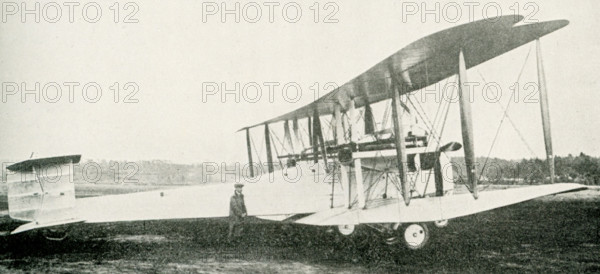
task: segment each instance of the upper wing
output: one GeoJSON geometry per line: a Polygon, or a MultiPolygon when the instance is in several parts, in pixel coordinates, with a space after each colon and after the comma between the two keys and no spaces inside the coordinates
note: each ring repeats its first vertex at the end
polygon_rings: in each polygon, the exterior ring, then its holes
{"type": "Polygon", "coordinates": [[[333,114],[335,104],[339,104],[342,111],[347,111],[350,101],[354,100],[355,106],[360,107],[368,103],[374,103],[390,98],[389,86],[391,82],[390,69],[395,77],[403,82],[401,94],[417,90],[438,82],[455,74],[458,67],[458,52],[462,49],[464,53],[467,68],[473,67],[561,28],[569,23],[565,20],[559,20],[516,26],[514,25],[524,18],[521,16],[504,16],[496,18],[486,19],[458,26],[432,34],[410,44],[377,64],[365,72],[313,102],[300,108],[275,118],[242,129],[245,129],[286,120],[305,118],[312,115],[316,108],[320,115],[333,114]]]}

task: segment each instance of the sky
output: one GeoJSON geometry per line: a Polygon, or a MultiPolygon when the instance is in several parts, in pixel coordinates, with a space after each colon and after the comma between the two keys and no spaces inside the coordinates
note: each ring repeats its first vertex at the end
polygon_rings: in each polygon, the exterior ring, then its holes
{"type": "MultiPolygon", "coordinates": [[[[310,103],[315,99],[315,89],[323,96],[328,82],[343,84],[401,48],[422,37],[450,27],[494,16],[514,14],[517,10],[531,22],[564,19],[571,21],[567,27],[542,38],[542,48],[548,88],[555,155],[584,153],[600,157],[599,135],[600,99],[596,72],[600,71],[599,22],[595,13],[600,7],[599,1],[551,1],[536,3],[510,1],[500,2],[484,2],[477,6],[451,2],[352,1],[250,2],[228,1],[123,1],[81,2],[75,6],[66,2],[7,2],[3,4],[0,28],[2,103],[0,110],[0,159],[22,160],[29,158],[32,152],[39,157],[81,153],[84,159],[143,160],[159,159],[180,163],[247,161],[245,134],[236,131],[245,126],[255,124],[310,103]],[[263,95],[257,98],[257,85],[263,95]]],[[[469,70],[469,81],[496,82],[502,87],[501,105],[506,106],[510,96],[510,87],[524,66],[518,100],[509,105],[509,114],[523,138],[505,121],[490,156],[505,158],[544,157],[544,150],[539,105],[528,101],[525,83],[536,81],[535,48],[528,44],[509,53],[469,70]]],[[[502,115],[499,106],[476,97],[473,104],[476,156],[487,156],[502,115]]],[[[461,142],[457,105],[452,104],[444,139],[461,142]]],[[[434,116],[437,105],[427,98],[423,103],[430,116],[434,116]]],[[[253,139],[262,146],[262,128],[252,131],[253,139]]]]}

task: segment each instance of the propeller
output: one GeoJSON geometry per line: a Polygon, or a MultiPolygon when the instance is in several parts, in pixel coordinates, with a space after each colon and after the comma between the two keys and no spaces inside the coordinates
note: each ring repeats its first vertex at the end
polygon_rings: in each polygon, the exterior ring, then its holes
{"type": "Polygon", "coordinates": [[[462,146],[460,143],[456,142],[450,142],[445,145],[440,147],[437,152],[439,153],[446,152],[450,152],[459,150],[463,147],[462,146]]]}

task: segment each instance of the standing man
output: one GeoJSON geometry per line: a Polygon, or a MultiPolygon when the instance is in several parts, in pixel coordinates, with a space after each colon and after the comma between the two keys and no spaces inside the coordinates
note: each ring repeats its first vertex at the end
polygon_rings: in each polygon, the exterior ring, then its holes
{"type": "Polygon", "coordinates": [[[229,227],[228,240],[231,241],[241,236],[242,228],[241,224],[246,216],[247,216],[247,212],[244,200],[244,196],[242,193],[243,184],[237,183],[233,186],[235,186],[235,190],[234,195],[230,199],[229,222],[229,227]]]}

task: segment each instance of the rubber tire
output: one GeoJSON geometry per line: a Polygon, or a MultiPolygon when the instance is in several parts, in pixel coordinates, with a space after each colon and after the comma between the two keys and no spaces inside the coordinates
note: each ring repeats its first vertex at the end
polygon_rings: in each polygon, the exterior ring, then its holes
{"type": "Polygon", "coordinates": [[[428,242],[430,236],[428,228],[426,224],[422,223],[413,223],[404,228],[402,236],[404,243],[409,249],[413,250],[417,250],[423,248],[428,242]]]}

